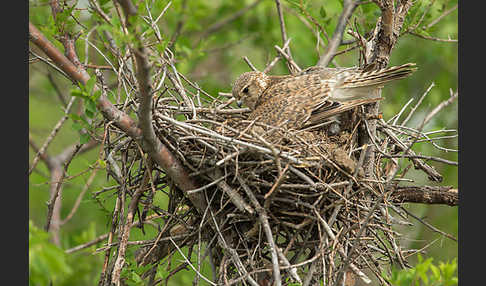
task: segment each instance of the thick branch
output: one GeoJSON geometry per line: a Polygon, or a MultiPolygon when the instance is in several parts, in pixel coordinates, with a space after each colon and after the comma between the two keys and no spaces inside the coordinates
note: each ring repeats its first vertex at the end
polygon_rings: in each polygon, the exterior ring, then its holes
{"type": "Polygon", "coordinates": [[[458,190],[451,187],[443,186],[401,186],[396,188],[392,195],[391,200],[396,203],[407,202],[411,203],[434,204],[442,204],[452,206],[457,206],[459,202],[458,190]]]}

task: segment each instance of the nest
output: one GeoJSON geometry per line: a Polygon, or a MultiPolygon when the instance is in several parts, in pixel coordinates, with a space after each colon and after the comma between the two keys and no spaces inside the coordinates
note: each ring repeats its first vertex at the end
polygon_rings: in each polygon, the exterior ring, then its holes
{"type": "MultiPolygon", "coordinates": [[[[263,125],[257,122],[247,120],[249,110],[231,107],[231,100],[218,106],[185,105],[155,100],[153,123],[157,136],[190,172],[189,177],[197,182],[200,187],[183,194],[156,165],[149,185],[144,179],[146,160],[133,140],[124,140],[116,149],[132,155],[130,160],[123,160],[129,191],[147,183],[147,192],[140,201],[143,206],[142,221],[151,209],[165,220],[158,236],[145,243],[135,254],[139,265],[162,263],[186,246],[185,261],[173,270],[167,279],[190,264],[193,249],[197,245],[199,263],[208,258],[217,275],[212,279],[220,285],[244,284],[257,285],[271,285],[276,278],[284,282],[298,281],[304,285],[314,285],[322,281],[334,285],[340,281],[352,286],[357,278],[370,283],[370,273],[381,284],[387,284],[381,276],[384,268],[394,263],[407,267],[406,258],[417,251],[401,249],[399,239],[400,235],[392,225],[411,225],[400,202],[392,195],[408,168],[397,175],[398,166],[393,156],[407,151],[406,144],[415,140],[410,131],[397,132],[381,118],[366,118],[363,106],[347,113],[337,133],[330,135],[333,124],[309,130],[298,131],[263,125]],[[169,201],[166,209],[153,204],[153,196],[156,191],[165,192],[169,201]],[[198,210],[188,198],[188,194],[199,194],[207,206],[204,211],[198,210]],[[139,168],[134,168],[136,160],[140,161],[139,168]],[[201,245],[207,250],[199,253],[201,245]]],[[[411,159],[416,168],[421,169],[433,180],[442,179],[435,169],[417,159],[411,159]]],[[[113,153],[113,145],[105,147],[113,153]]],[[[198,274],[195,279],[205,278],[198,274]]]]}

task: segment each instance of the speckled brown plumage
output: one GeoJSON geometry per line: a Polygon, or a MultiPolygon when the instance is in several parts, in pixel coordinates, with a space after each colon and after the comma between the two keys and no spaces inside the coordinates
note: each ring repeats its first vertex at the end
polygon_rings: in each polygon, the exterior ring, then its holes
{"type": "Polygon", "coordinates": [[[326,122],[329,118],[360,105],[380,100],[377,91],[387,82],[407,77],[416,69],[413,63],[377,70],[372,70],[356,68],[331,68],[311,67],[294,76],[272,76],[256,71],[244,73],[238,78],[233,86],[232,93],[239,103],[243,103],[252,110],[249,119],[273,126],[283,127],[289,129],[300,129],[326,122]]]}

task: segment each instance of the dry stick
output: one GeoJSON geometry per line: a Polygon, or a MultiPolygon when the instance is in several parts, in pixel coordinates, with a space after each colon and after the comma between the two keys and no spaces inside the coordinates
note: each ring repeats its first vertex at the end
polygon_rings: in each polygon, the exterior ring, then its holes
{"type": "Polygon", "coordinates": [[[408,122],[418,107],[422,102],[426,95],[428,95],[431,89],[431,88],[435,86],[434,82],[431,83],[431,84],[424,93],[421,97],[417,103],[411,110],[407,116],[402,122],[400,125],[405,126],[408,122]]]}
{"type": "MultiPolygon", "coordinates": [[[[389,193],[385,192],[380,196],[371,209],[368,214],[359,230],[355,241],[350,250],[348,254],[349,256],[343,261],[344,267],[340,269],[335,285],[336,286],[342,275],[347,266],[350,265],[351,256],[356,249],[361,237],[375,210],[383,201],[386,195],[393,195],[395,190],[393,188],[389,193]]],[[[443,108],[452,102],[457,96],[457,92],[453,95],[451,91],[451,98],[445,101],[440,104],[429,113],[424,119],[422,123],[419,128],[419,131],[421,131],[427,121],[429,120],[443,108]]],[[[447,234],[420,220],[420,221],[433,230],[438,232],[456,241],[458,240],[453,237],[447,234]]],[[[391,176],[387,180],[385,186],[385,190],[393,179],[398,173],[399,168],[396,168],[391,176]]],[[[405,154],[410,151],[418,137],[417,137],[415,141],[411,142],[405,150],[403,154],[405,154]]],[[[404,211],[408,212],[404,208],[404,211]]],[[[414,218],[418,219],[417,217],[414,218]]]]}
{"type": "Polygon", "coordinates": [[[385,157],[394,158],[399,158],[404,157],[402,158],[407,158],[424,159],[430,161],[434,161],[450,165],[454,166],[458,166],[458,162],[457,161],[453,161],[437,157],[422,155],[412,154],[414,155],[404,154],[400,155],[389,155],[385,157]]]}
{"type": "Polygon", "coordinates": [[[248,65],[252,70],[253,71],[258,71],[258,70],[245,55],[243,58],[243,59],[248,65]]]}
{"type": "MultiPolygon", "coordinates": [[[[101,235],[94,239],[90,241],[71,248],[64,251],[67,254],[73,253],[82,250],[98,243],[108,238],[110,233],[106,233],[102,235],[101,235]]],[[[148,216],[143,223],[147,223],[148,221],[153,219],[163,217],[160,215],[155,214],[155,215],[148,216]]],[[[139,226],[142,223],[139,221],[134,221],[131,227],[139,226]]],[[[111,241],[110,243],[106,243],[111,246],[111,241]]],[[[112,221],[112,223],[117,223],[113,221],[112,221]]],[[[117,232],[115,228],[115,233],[117,232]]]]}
{"type": "Polygon", "coordinates": [[[264,206],[267,209],[269,209],[272,195],[279,187],[281,185],[285,178],[286,173],[289,167],[289,166],[288,162],[287,164],[283,170],[280,173],[278,177],[275,181],[275,182],[271,188],[264,196],[265,201],[264,206]]]}
{"type": "MultiPolygon", "coordinates": [[[[227,184],[224,180],[227,176],[222,174],[221,170],[218,167],[210,176],[214,181],[206,186],[217,184],[219,188],[223,189],[223,192],[227,194],[233,204],[242,212],[247,212],[250,214],[254,214],[254,211],[252,207],[246,203],[242,196],[234,189],[227,184]]],[[[192,190],[187,193],[197,191],[202,191],[200,190],[192,190]]]]}
{"type": "Polygon", "coordinates": [[[434,116],[444,108],[452,103],[458,96],[458,92],[453,93],[451,89],[451,91],[450,98],[442,102],[433,109],[424,119],[419,128],[420,131],[434,116]]]}
{"type": "MultiPolygon", "coordinates": [[[[205,129],[181,122],[169,117],[158,113],[158,117],[164,120],[177,126],[203,134],[225,141],[229,143],[233,143],[254,149],[266,154],[273,155],[272,150],[240,140],[224,136],[210,130],[205,129]]],[[[298,164],[304,164],[300,160],[293,157],[284,153],[280,153],[279,156],[288,160],[293,163],[298,164]]]]}
{"type": "Polygon", "coordinates": [[[165,57],[166,57],[169,64],[173,70],[174,72],[174,76],[169,71],[167,74],[168,77],[176,89],[179,95],[183,98],[184,104],[188,107],[192,108],[193,112],[192,111],[193,119],[197,118],[196,117],[195,107],[193,102],[187,95],[180,79],[179,74],[176,69],[174,64],[172,52],[170,50],[166,49],[164,52],[165,57]]]}
{"type": "MultiPolygon", "coordinates": [[[[366,145],[364,145],[362,150],[361,151],[360,157],[357,165],[356,165],[353,177],[356,177],[364,161],[365,156],[367,151],[371,149],[366,145]]],[[[343,205],[344,204],[338,204],[335,208],[329,220],[328,225],[332,226],[336,220],[337,216],[343,205]]],[[[350,179],[346,188],[342,196],[345,198],[351,189],[354,181],[350,179]]]]}
{"type": "Polygon", "coordinates": [[[293,60],[286,52],[276,45],[274,47],[287,61],[289,63],[293,66],[298,73],[300,73],[302,70],[293,60]]]}
{"type": "Polygon", "coordinates": [[[344,31],[348,21],[357,5],[358,5],[358,1],[348,0],[344,0],[343,6],[344,4],[343,10],[339,18],[338,23],[331,39],[324,53],[320,58],[316,66],[326,67],[330,63],[334,56],[337,49],[341,43],[344,31]]]}
{"type": "Polygon", "coordinates": [[[68,80],[73,81],[64,71],[54,64],[53,65],[52,60],[43,58],[34,52],[29,48],[29,53],[36,57],[33,59],[29,59],[29,63],[34,63],[33,60],[38,59],[50,66],[68,79],[68,80]]]}
{"type": "MultiPolygon", "coordinates": [[[[280,0],[275,0],[279,21],[281,32],[282,41],[284,44],[283,51],[292,59],[291,51],[289,46],[285,46],[285,44],[288,40],[287,34],[286,32],[285,23],[281,6],[280,0]]],[[[296,73],[296,71],[293,65],[288,62],[287,61],[287,66],[291,74],[295,74],[300,71],[298,69],[296,73]]]]}
{"type": "Polygon", "coordinates": [[[151,160],[147,160],[145,173],[139,188],[133,195],[129,205],[126,220],[122,230],[119,245],[117,257],[113,267],[111,281],[116,285],[120,285],[120,279],[121,271],[125,263],[125,254],[131,227],[138,207],[138,202],[145,190],[145,185],[149,182],[150,176],[150,172],[152,171],[151,164],[152,164],[151,160]]]}
{"type": "Polygon", "coordinates": [[[243,179],[238,176],[237,177],[240,184],[249,198],[259,216],[260,223],[261,223],[264,230],[265,235],[270,246],[270,251],[272,255],[272,263],[274,279],[276,285],[281,285],[281,279],[279,263],[278,256],[278,249],[273,238],[271,228],[268,219],[268,215],[265,209],[260,204],[251,190],[247,185],[243,179]]]}
{"type": "Polygon", "coordinates": [[[30,169],[29,170],[28,175],[30,175],[37,164],[40,158],[44,153],[47,149],[49,145],[55,137],[60,129],[64,123],[68,118],[68,114],[70,111],[76,99],[76,97],[72,97],[67,106],[65,110],[65,115],[58,121],[42,146],[37,153],[33,160],[33,162],[30,169]]]}
{"type": "Polygon", "coordinates": [[[453,236],[438,229],[416,216],[411,213],[404,208],[403,209],[406,213],[414,218],[420,222],[433,231],[439,233],[444,236],[453,240],[457,242],[459,240],[453,236]]]}
{"type": "Polygon", "coordinates": [[[94,180],[95,177],[98,170],[99,169],[94,169],[92,173],[88,179],[82,190],[78,196],[70,212],[66,217],[65,219],[60,222],[60,225],[63,225],[67,223],[74,215],[79,207],[84,195],[91,185],[94,180]]]}
{"type": "Polygon", "coordinates": [[[241,272],[247,281],[249,283],[254,286],[258,286],[258,284],[249,274],[245,268],[236,250],[228,246],[224,237],[217,223],[214,215],[211,209],[208,207],[208,211],[209,211],[213,228],[217,234],[218,240],[218,242],[221,248],[225,249],[230,255],[238,271],[241,272]]]}
{"type": "Polygon", "coordinates": [[[169,238],[170,240],[177,249],[187,264],[196,272],[198,276],[202,277],[205,281],[212,285],[216,285],[214,286],[218,285],[207,278],[195,268],[192,264],[187,258],[179,247],[170,236],[169,238]]]}
{"type": "Polygon", "coordinates": [[[436,24],[446,16],[453,12],[454,11],[458,8],[458,3],[451,8],[445,11],[439,16],[429,24],[425,27],[422,29],[427,30],[436,24]]]}
{"type": "Polygon", "coordinates": [[[456,39],[442,39],[440,38],[423,35],[415,32],[409,32],[410,34],[418,37],[421,38],[428,40],[436,41],[441,42],[454,43],[458,43],[458,40],[456,39]]]}
{"type": "Polygon", "coordinates": [[[282,251],[278,246],[277,249],[278,255],[282,263],[285,267],[290,267],[289,271],[292,278],[299,283],[302,283],[302,281],[299,275],[298,274],[296,266],[291,265],[290,263],[282,251]]]}
{"type": "MultiPolygon", "coordinates": [[[[329,237],[333,242],[338,243],[337,239],[332,230],[327,223],[321,216],[315,206],[313,210],[316,215],[316,216],[323,226],[325,231],[329,237]]],[[[349,263],[349,267],[351,268],[353,272],[361,278],[361,280],[367,284],[371,283],[371,280],[356,266],[352,263],[349,263]]],[[[351,253],[346,254],[343,249],[342,245],[337,245],[339,253],[341,256],[343,260],[347,260],[351,254],[351,253]]]]}
{"type": "MultiPolygon", "coordinates": [[[[279,53],[267,66],[263,71],[263,73],[268,73],[273,67],[281,58],[281,56],[279,53]]],[[[287,39],[282,48],[280,49],[285,50],[286,50],[289,44],[291,39],[287,39]]]]}
{"type": "MultiPolygon", "coordinates": [[[[104,237],[103,240],[108,237],[107,244],[111,245],[113,241],[113,238],[117,230],[117,226],[118,216],[120,211],[120,207],[121,201],[120,194],[118,194],[115,204],[114,209],[112,216],[111,229],[109,233],[104,235],[100,236],[100,238],[104,237]]],[[[100,274],[100,283],[101,281],[105,282],[107,279],[106,274],[108,269],[110,256],[111,252],[111,246],[106,249],[103,265],[102,270],[100,274]]],[[[73,248],[65,251],[67,252],[65,253],[70,253],[80,249],[81,248],[73,248]]],[[[88,243],[84,245],[90,246],[90,244],[88,243]]],[[[95,241],[100,242],[96,239],[93,241],[95,241]]]]}
{"type": "Polygon", "coordinates": [[[50,226],[56,199],[58,197],[61,186],[69,165],[74,157],[78,152],[82,146],[84,144],[77,144],[74,150],[67,159],[64,164],[64,166],[63,171],[59,180],[57,183],[55,191],[51,196],[50,200],[48,202],[48,210],[45,229],[47,231],[49,231],[50,226]]]}
{"type": "Polygon", "coordinates": [[[414,98],[410,98],[408,102],[403,106],[399,112],[387,121],[388,124],[391,120],[393,120],[392,125],[396,125],[396,124],[398,120],[406,109],[407,109],[408,105],[414,100],[414,98]]]}

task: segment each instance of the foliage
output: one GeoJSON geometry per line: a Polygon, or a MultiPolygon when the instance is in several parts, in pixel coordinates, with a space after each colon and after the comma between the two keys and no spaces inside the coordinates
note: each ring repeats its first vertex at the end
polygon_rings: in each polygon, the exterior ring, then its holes
{"type": "Polygon", "coordinates": [[[432,256],[424,260],[419,253],[418,258],[418,262],[414,268],[399,270],[395,268],[392,271],[391,275],[383,274],[383,277],[390,283],[395,286],[450,286],[458,284],[458,278],[454,276],[457,270],[457,261],[455,258],[450,262],[440,262],[439,265],[434,265],[432,256]]]}
{"type": "Polygon", "coordinates": [[[29,220],[29,281],[31,285],[47,285],[51,282],[57,284],[63,282],[66,276],[73,274],[73,269],[67,264],[67,257],[63,250],[48,241],[50,237],[48,233],[34,226],[33,222],[29,220]]]}

